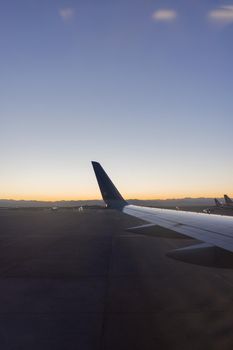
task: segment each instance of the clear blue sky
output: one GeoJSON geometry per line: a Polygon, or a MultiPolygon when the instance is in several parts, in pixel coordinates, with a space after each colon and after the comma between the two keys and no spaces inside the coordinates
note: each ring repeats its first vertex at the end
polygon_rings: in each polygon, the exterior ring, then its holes
{"type": "Polygon", "coordinates": [[[116,183],[124,196],[134,198],[165,198],[189,196],[219,196],[226,192],[233,196],[233,164],[232,159],[233,139],[232,135],[233,125],[233,1],[198,0],[194,1],[124,0],[111,1],[103,0],[68,1],[48,0],[2,0],[0,6],[0,46],[1,50],[0,71],[0,143],[1,149],[0,198],[62,199],[97,198],[99,193],[90,164],[91,159],[100,161],[116,183]]]}

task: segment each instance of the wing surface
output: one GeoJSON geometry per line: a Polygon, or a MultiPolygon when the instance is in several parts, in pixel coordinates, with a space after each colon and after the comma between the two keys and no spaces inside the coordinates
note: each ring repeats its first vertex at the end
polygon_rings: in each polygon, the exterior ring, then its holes
{"type": "Polygon", "coordinates": [[[146,221],[166,228],[190,237],[211,244],[229,251],[233,252],[233,218],[229,216],[212,215],[201,213],[197,213],[165,209],[141,207],[132,205],[127,205],[122,210],[123,213],[133,216],[146,221]]]}

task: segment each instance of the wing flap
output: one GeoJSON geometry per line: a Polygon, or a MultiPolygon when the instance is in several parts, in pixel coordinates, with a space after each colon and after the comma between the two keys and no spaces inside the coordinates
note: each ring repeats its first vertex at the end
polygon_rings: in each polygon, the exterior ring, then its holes
{"type": "Polygon", "coordinates": [[[187,236],[166,228],[164,228],[161,226],[153,224],[146,224],[148,225],[144,225],[127,228],[126,231],[130,232],[144,235],[149,236],[167,238],[173,238],[177,239],[177,238],[181,239],[185,239],[189,238],[187,236]]]}
{"type": "Polygon", "coordinates": [[[233,254],[213,245],[206,243],[201,243],[197,244],[187,247],[173,250],[167,253],[167,257],[168,256],[174,259],[194,264],[214,267],[225,268],[233,268],[233,254]]]}

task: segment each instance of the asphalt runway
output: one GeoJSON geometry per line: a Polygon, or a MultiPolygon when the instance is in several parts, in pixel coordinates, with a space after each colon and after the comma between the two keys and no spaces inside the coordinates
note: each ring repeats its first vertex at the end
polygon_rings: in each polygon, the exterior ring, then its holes
{"type": "Polygon", "coordinates": [[[89,210],[81,212],[69,210],[52,211],[44,210],[0,210],[0,350],[67,350],[106,349],[111,350],[188,349],[233,349],[233,270],[216,269],[188,264],[168,258],[166,254],[169,250],[191,244],[193,240],[177,240],[147,237],[128,233],[123,229],[140,224],[140,220],[109,210],[89,210]]]}

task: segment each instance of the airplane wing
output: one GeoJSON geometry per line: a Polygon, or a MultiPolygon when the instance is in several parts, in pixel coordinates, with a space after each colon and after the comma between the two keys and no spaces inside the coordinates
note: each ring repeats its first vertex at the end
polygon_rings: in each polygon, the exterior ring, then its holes
{"type": "Polygon", "coordinates": [[[143,225],[131,228],[127,230],[137,233],[153,236],[177,238],[186,237],[192,238],[202,242],[185,248],[174,250],[168,253],[169,257],[193,263],[221,267],[233,267],[233,217],[183,211],[157,208],[144,207],[128,204],[123,198],[101,166],[98,162],[92,162],[101,193],[107,207],[119,210],[124,213],[143,220],[150,224],[143,225]],[[165,228],[164,235],[158,228],[159,226],[165,228]]]}

